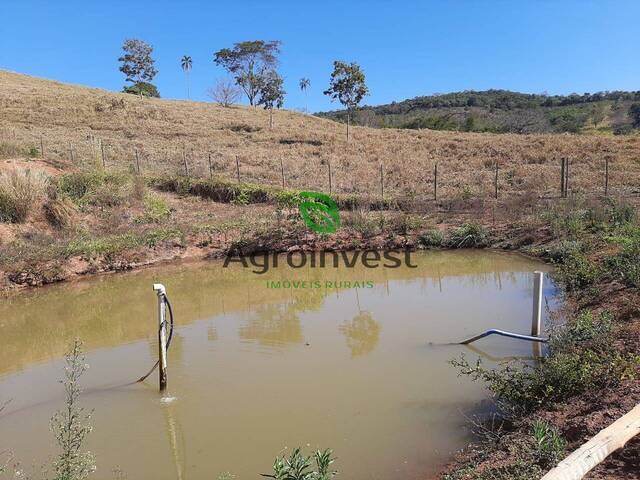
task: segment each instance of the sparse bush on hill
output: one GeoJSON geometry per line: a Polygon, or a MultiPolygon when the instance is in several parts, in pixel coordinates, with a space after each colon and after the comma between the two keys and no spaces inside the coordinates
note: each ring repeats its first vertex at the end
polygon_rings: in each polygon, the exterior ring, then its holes
{"type": "Polygon", "coordinates": [[[146,82],[136,82],[134,85],[126,86],[122,89],[124,93],[132,94],[147,97],[160,98],[160,94],[156,86],[150,83],[146,82]]]}

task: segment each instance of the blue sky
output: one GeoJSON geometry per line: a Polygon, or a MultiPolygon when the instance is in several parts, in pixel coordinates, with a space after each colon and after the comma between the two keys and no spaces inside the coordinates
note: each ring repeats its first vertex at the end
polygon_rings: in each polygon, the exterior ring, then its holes
{"type": "Polygon", "coordinates": [[[124,38],[140,38],[153,44],[159,72],[155,82],[164,98],[185,98],[185,79],[178,63],[184,53],[193,56],[192,99],[207,100],[205,91],[226,73],[212,62],[213,53],[238,41],[259,39],[283,41],[281,68],[287,92],[285,108],[294,109],[304,108],[304,98],[297,85],[302,76],[312,79],[308,97],[310,111],[338,108],[321,93],[327,86],[333,60],[357,61],[364,68],[371,93],[364,103],[377,104],[428,94],[473,89],[502,88],[526,92],[566,93],[640,89],[640,57],[638,48],[640,8],[639,1],[404,1],[386,2],[374,0],[310,1],[152,1],[0,0],[0,68],[63,81],[119,91],[125,82],[116,62],[124,38]]]}

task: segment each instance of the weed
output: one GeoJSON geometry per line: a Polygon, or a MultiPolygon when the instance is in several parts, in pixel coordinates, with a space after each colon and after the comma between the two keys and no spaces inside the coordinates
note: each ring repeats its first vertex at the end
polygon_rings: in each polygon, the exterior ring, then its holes
{"type": "Polygon", "coordinates": [[[152,194],[147,194],[144,200],[144,205],[145,209],[144,213],[134,219],[134,222],[139,224],[160,223],[169,218],[171,214],[171,209],[167,203],[162,197],[152,194]]]}
{"type": "Polygon", "coordinates": [[[463,225],[450,231],[447,240],[447,246],[454,248],[477,248],[486,247],[488,244],[488,234],[485,228],[479,225],[473,224],[463,224],[463,225]]]}
{"type": "Polygon", "coordinates": [[[91,453],[82,451],[83,444],[86,437],[92,430],[90,423],[91,415],[85,413],[83,408],[77,405],[81,391],[79,384],[80,378],[87,368],[82,350],[82,343],[76,340],[71,350],[65,357],[66,364],[64,385],[65,393],[65,408],[56,412],[51,419],[51,428],[61,452],[54,462],[55,480],[82,480],[88,477],[95,469],[94,457],[91,453]]]}
{"type": "Polygon", "coordinates": [[[302,453],[300,448],[295,448],[288,458],[284,456],[278,457],[273,461],[273,474],[262,474],[263,477],[271,478],[275,480],[331,480],[337,473],[337,471],[330,470],[330,466],[336,460],[332,456],[333,453],[331,449],[319,450],[315,452],[313,456],[306,456],[302,453]],[[312,467],[312,457],[315,464],[315,468],[312,467]]]}
{"type": "Polygon", "coordinates": [[[563,456],[566,448],[566,442],[561,436],[556,428],[541,420],[535,420],[532,426],[531,434],[534,444],[534,448],[533,455],[536,462],[541,468],[546,469],[550,468],[556,465],[563,456]]]}
{"type": "Polygon", "coordinates": [[[605,262],[610,273],[614,278],[618,278],[627,285],[633,287],[640,287],[640,234],[638,236],[628,239],[622,250],[618,253],[607,258],[605,262]]]}
{"type": "Polygon", "coordinates": [[[418,239],[418,243],[422,246],[426,248],[438,248],[442,247],[445,243],[445,238],[444,234],[440,231],[436,229],[431,229],[426,231],[419,235],[418,239]]]}
{"type": "Polygon", "coordinates": [[[586,288],[592,285],[602,277],[603,271],[601,267],[587,258],[585,254],[579,251],[574,251],[568,254],[563,258],[563,262],[558,265],[555,275],[561,280],[568,291],[574,291],[586,288]]]}

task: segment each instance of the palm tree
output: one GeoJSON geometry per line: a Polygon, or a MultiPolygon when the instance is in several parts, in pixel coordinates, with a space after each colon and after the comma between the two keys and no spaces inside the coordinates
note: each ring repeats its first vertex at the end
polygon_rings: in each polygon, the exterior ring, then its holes
{"type": "Polygon", "coordinates": [[[187,86],[187,95],[188,99],[190,98],[189,83],[189,72],[191,71],[192,65],[192,59],[189,55],[184,55],[181,60],[181,66],[182,68],[185,73],[187,86]]]}
{"type": "Polygon", "coordinates": [[[307,112],[308,111],[307,106],[307,89],[309,88],[310,84],[310,80],[307,78],[301,78],[299,82],[300,89],[304,92],[305,96],[305,112],[307,112]]]}

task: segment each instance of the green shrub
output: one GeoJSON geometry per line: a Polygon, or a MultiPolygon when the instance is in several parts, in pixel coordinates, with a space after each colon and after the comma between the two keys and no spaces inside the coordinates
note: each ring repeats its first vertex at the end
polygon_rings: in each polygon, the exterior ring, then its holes
{"type": "Polygon", "coordinates": [[[78,172],[61,175],[57,180],[57,187],[60,193],[67,196],[79,205],[90,205],[106,207],[111,207],[123,204],[129,193],[127,189],[129,182],[129,177],[119,174],[109,173],[99,170],[78,172]]]}
{"type": "Polygon", "coordinates": [[[499,405],[508,411],[530,412],[542,406],[547,407],[590,389],[616,385],[622,380],[635,377],[640,361],[640,357],[633,355],[624,355],[617,351],[610,340],[611,322],[608,313],[603,313],[596,321],[589,312],[585,312],[571,322],[552,333],[550,354],[533,365],[512,362],[498,369],[488,369],[483,367],[480,359],[473,365],[469,364],[464,357],[451,363],[460,369],[461,374],[468,375],[473,379],[485,381],[488,389],[495,395],[499,405]]]}
{"type": "Polygon", "coordinates": [[[447,246],[454,248],[477,248],[486,247],[488,244],[488,234],[485,228],[479,225],[473,224],[465,224],[448,232],[447,246]]]}
{"type": "Polygon", "coordinates": [[[573,291],[589,287],[602,277],[603,271],[601,267],[593,261],[589,260],[585,254],[579,251],[570,252],[563,258],[563,262],[558,265],[556,270],[555,275],[563,284],[568,291],[573,291]]]}
{"type": "Polygon", "coordinates": [[[123,87],[123,92],[126,93],[148,97],[160,98],[159,92],[156,86],[150,83],[140,81],[142,82],[137,82],[133,85],[123,87]]]}
{"type": "Polygon", "coordinates": [[[0,173],[0,222],[15,223],[21,223],[26,220],[35,203],[41,198],[44,192],[47,179],[43,174],[33,173],[28,170],[12,170],[8,172],[0,173]]]}
{"type": "Polygon", "coordinates": [[[428,248],[437,248],[442,247],[445,243],[445,238],[444,234],[440,231],[436,229],[430,229],[420,234],[418,238],[418,243],[422,246],[428,248]]]}
{"type": "Polygon", "coordinates": [[[144,205],[145,209],[144,213],[134,219],[135,223],[143,224],[152,223],[160,223],[168,219],[171,213],[171,209],[165,200],[158,195],[148,194],[144,200],[144,205]]]}
{"type": "Polygon", "coordinates": [[[609,272],[614,278],[618,278],[627,285],[633,287],[640,287],[640,237],[632,237],[624,246],[621,252],[607,258],[605,262],[609,272]]]}

